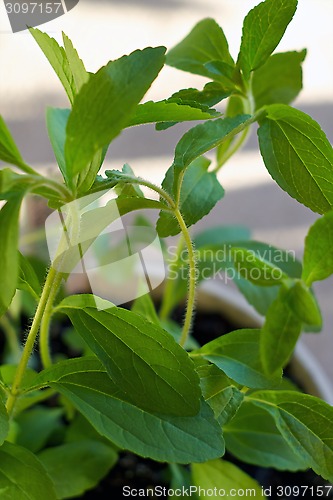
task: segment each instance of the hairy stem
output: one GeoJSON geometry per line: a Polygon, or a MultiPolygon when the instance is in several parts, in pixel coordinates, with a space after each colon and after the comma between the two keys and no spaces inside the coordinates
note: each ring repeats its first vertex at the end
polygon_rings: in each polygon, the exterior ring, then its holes
{"type": "Polygon", "coordinates": [[[230,147],[220,159],[217,165],[214,169],[213,172],[217,173],[234,154],[243,146],[247,139],[249,134],[250,129],[250,125],[248,127],[244,129],[236,140],[232,143],[231,143],[230,147]]]}
{"type": "Polygon", "coordinates": [[[53,304],[59,290],[60,285],[62,280],[62,274],[59,273],[54,280],[45,308],[43,317],[41,322],[39,339],[40,353],[41,359],[44,369],[52,365],[52,362],[49,345],[49,333],[50,323],[53,311],[53,304]]]}
{"type": "MultiPolygon", "coordinates": [[[[162,299],[162,303],[159,315],[161,320],[166,320],[169,316],[172,310],[174,302],[173,303],[173,298],[176,280],[170,277],[170,272],[166,282],[162,299]]],[[[173,260],[168,261],[170,267],[174,265],[177,267],[177,264],[184,246],[184,240],[182,236],[181,236],[178,243],[176,254],[173,260]]]]}
{"type": "Polygon", "coordinates": [[[10,394],[7,400],[6,407],[9,415],[12,415],[24,376],[29,360],[34,348],[35,343],[50,295],[52,293],[54,282],[57,278],[58,273],[55,269],[51,267],[48,273],[38,306],[24,347],[21,359],[16,371],[10,394]]]}
{"type": "MultiPolygon", "coordinates": [[[[139,177],[129,176],[131,175],[127,175],[120,178],[118,182],[127,182],[131,184],[136,184],[144,186],[150,189],[158,194],[167,202],[171,209],[175,209],[175,204],[171,196],[162,188],[149,181],[139,177]]],[[[91,193],[99,192],[100,191],[115,187],[115,181],[110,179],[110,183],[105,182],[102,186],[97,186],[96,188],[92,188],[90,192],[91,193]]]]}
{"type": "Polygon", "coordinates": [[[196,277],[196,258],[195,253],[188,229],[182,216],[178,208],[174,212],[182,232],[188,252],[189,266],[188,294],[186,310],[185,317],[182,332],[179,344],[184,347],[191,329],[193,316],[195,305],[196,277]]]}

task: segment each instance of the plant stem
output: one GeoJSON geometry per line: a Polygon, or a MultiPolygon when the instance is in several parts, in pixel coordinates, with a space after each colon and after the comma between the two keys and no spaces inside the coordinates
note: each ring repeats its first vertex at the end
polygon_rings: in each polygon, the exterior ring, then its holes
{"type": "Polygon", "coordinates": [[[6,405],[9,416],[12,415],[22,382],[30,357],[34,348],[34,346],[47,304],[48,300],[53,288],[54,281],[57,277],[58,273],[55,269],[51,267],[48,273],[40,299],[28,336],[23,351],[22,356],[15,375],[11,390],[11,394],[9,396],[6,405]]]}
{"type": "Polygon", "coordinates": [[[40,352],[41,359],[44,369],[52,365],[52,362],[49,345],[49,331],[50,323],[53,311],[53,304],[59,290],[60,285],[62,280],[62,274],[59,273],[54,280],[51,289],[45,308],[43,316],[40,327],[40,334],[39,338],[40,352]]]}
{"type": "Polygon", "coordinates": [[[189,274],[188,297],[185,318],[184,322],[181,336],[179,344],[184,347],[186,343],[192,324],[193,315],[195,306],[196,275],[196,259],[194,250],[193,246],[188,229],[182,216],[178,208],[174,212],[184,237],[185,243],[188,251],[189,267],[189,274]]]}
{"type": "MultiPolygon", "coordinates": [[[[168,317],[173,307],[173,297],[176,280],[171,278],[170,277],[170,272],[167,278],[164,290],[161,307],[159,315],[161,320],[166,320],[168,317]]],[[[176,265],[179,260],[181,252],[184,246],[184,240],[182,236],[180,236],[175,257],[172,261],[169,261],[169,266],[176,265]]]]}
{"type": "Polygon", "coordinates": [[[212,172],[217,173],[224,165],[244,144],[245,143],[248,136],[250,130],[250,126],[246,127],[239,136],[231,146],[225,153],[219,161],[217,166],[212,170],[212,172]]]}
{"type": "MultiPolygon", "coordinates": [[[[169,205],[173,209],[175,208],[175,204],[171,196],[163,189],[153,183],[142,178],[128,175],[126,177],[119,179],[119,182],[129,182],[127,183],[142,185],[152,190],[161,196],[169,205]]],[[[96,188],[92,188],[90,193],[100,192],[99,191],[108,189],[109,187],[112,188],[116,185],[114,181],[110,181],[109,186],[107,182],[101,186],[99,186],[96,188]]]]}
{"type": "Polygon", "coordinates": [[[250,82],[247,92],[246,96],[243,100],[244,104],[244,112],[252,116],[246,123],[247,125],[241,130],[238,129],[243,127],[241,126],[236,128],[226,137],[232,138],[236,136],[239,130],[240,134],[238,138],[231,142],[229,146],[222,157],[218,159],[218,163],[216,167],[211,172],[217,173],[226,162],[243,146],[247,139],[250,131],[250,125],[259,119],[259,118],[264,112],[263,108],[259,110],[255,113],[255,104],[253,96],[250,82]]]}

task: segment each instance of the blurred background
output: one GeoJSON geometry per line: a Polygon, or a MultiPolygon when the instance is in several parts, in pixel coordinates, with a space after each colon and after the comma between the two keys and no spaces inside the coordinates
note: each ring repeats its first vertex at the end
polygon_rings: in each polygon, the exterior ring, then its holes
{"type": "MultiPolygon", "coordinates": [[[[95,71],[110,60],[146,46],[164,45],[170,48],[183,38],[198,20],[211,16],[222,26],[229,41],[232,56],[237,57],[243,17],[258,1],[247,0],[80,0],[79,4],[67,14],[40,27],[60,42],[62,30],[70,37],[89,71],[95,71]]],[[[4,5],[1,1],[0,6],[0,112],[5,118],[26,161],[40,171],[53,170],[55,162],[45,128],[45,106],[68,107],[67,99],[61,85],[49,64],[28,32],[12,34],[4,5]]],[[[199,224],[201,228],[221,224],[245,224],[251,229],[254,238],[295,252],[301,258],[305,234],[310,224],[316,219],[316,215],[289,197],[276,186],[266,171],[258,153],[255,130],[247,144],[223,169],[219,175],[226,192],[225,199],[199,224]]],[[[299,0],[299,8],[277,51],[309,49],[304,65],[304,90],[294,104],[317,120],[331,141],[333,140],[332,120],[333,102],[333,36],[332,32],[333,0],[299,0]]],[[[160,183],[164,173],[172,161],[174,147],[181,136],[191,124],[183,124],[163,132],[156,132],[153,126],[143,126],[125,131],[110,147],[107,164],[108,168],[120,168],[126,162],[130,163],[135,172],[160,183]]],[[[331,358],[333,343],[333,277],[324,283],[317,284],[315,288],[324,316],[324,330],[321,335],[307,334],[302,337],[333,380],[333,365],[331,358]]],[[[158,100],[169,96],[178,89],[196,86],[201,89],[206,80],[166,67],[145,98],[158,100]]]]}

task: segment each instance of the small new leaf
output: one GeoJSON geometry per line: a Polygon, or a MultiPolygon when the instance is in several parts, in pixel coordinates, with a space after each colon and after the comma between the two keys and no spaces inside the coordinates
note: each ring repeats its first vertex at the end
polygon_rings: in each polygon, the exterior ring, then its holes
{"type": "Polygon", "coordinates": [[[249,78],[251,72],[263,65],[279,43],[288,25],[294,16],[297,6],[297,0],[265,0],[250,11],[244,20],[241,46],[239,56],[239,62],[246,78],[249,78]]]}
{"type": "Polygon", "coordinates": [[[87,82],[89,78],[89,74],[86,70],[84,64],[78,55],[78,54],[71,41],[64,32],[62,34],[65,51],[70,70],[72,74],[75,85],[75,94],[79,92],[82,86],[87,82]]]}
{"type": "Polygon", "coordinates": [[[18,166],[25,164],[18,149],[12,137],[10,132],[3,119],[0,114],[0,160],[7,163],[18,166]]]}
{"type": "Polygon", "coordinates": [[[36,300],[39,300],[40,292],[41,294],[41,289],[39,281],[34,269],[27,258],[19,252],[19,273],[18,288],[22,290],[28,291],[36,300]]]}
{"type": "MultiPolygon", "coordinates": [[[[184,176],[180,193],[179,207],[186,224],[189,227],[201,219],[211,211],[219,200],[224,196],[224,191],[217,178],[215,173],[206,171],[210,164],[209,160],[203,157],[198,157],[187,169],[184,176]]],[[[157,231],[161,237],[166,237],[172,235],[180,234],[180,228],[177,221],[171,213],[165,211],[161,211],[157,224],[157,231]]],[[[171,194],[174,183],[174,167],[171,167],[168,171],[162,185],[165,190],[171,194]]]]}
{"type": "Polygon", "coordinates": [[[46,121],[48,133],[53,150],[59,167],[64,178],[67,183],[69,183],[69,177],[66,166],[65,153],[66,131],[67,124],[70,113],[69,109],[52,108],[48,108],[46,115],[46,121]]]}
{"type": "Polygon", "coordinates": [[[35,28],[30,28],[30,32],[53,68],[65,90],[71,103],[73,103],[77,90],[73,74],[70,67],[65,50],[64,48],[60,46],[56,40],[45,33],[35,28]]]}
{"type": "Polygon", "coordinates": [[[226,38],[221,28],[213,19],[208,18],[199,22],[188,35],[176,46],[167,53],[167,64],[182,70],[201,75],[218,81],[228,88],[233,88],[234,84],[230,80],[211,71],[205,66],[212,61],[219,61],[227,65],[232,68],[234,67],[234,62],[230,54],[226,38]]]}

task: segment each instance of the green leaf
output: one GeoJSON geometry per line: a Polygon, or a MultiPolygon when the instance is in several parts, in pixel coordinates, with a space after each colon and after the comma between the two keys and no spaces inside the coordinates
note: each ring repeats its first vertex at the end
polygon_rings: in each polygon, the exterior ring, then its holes
{"type": "MultiPolygon", "coordinates": [[[[302,268],[301,264],[295,257],[294,252],[290,251],[286,251],[261,242],[253,241],[243,241],[238,243],[238,245],[254,252],[259,257],[269,262],[274,266],[281,268],[283,272],[294,278],[298,278],[301,276],[302,268]]],[[[247,300],[260,314],[265,315],[268,309],[279,293],[280,286],[272,287],[265,287],[259,286],[246,280],[235,272],[232,277],[241,292],[247,300]]]]}
{"type": "MultiPolygon", "coordinates": [[[[209,160],[203,157],[198,157],[186,170],[183,180],[180,193],[180,210],[188,228],[197,222],[210,212],[216,204],[224,195],[224,191],[219,182],[214,172],[208,172],[207,170],[210,164],[209,160]]],[[[181,230],[177,221],[171,213],[161,211],[157,224],[157,231],[161,237],[165,237],[178,234],[181,230]]],[[[168,171],[162,185],[165,190],[172,193],[172,189],[174,184],[174,170],[172,167],[168,171]]]]}
{"type": "Polygon", "coordinates": [[[125,392],[129,402],[133,403],[143,409],[174,415],[185,416],[194,415],[199,411],[201,394],[199,386],[199,379],[194,369],[193,363],[184,349],[177,344],[169,334],[144,318],[130,311],[116,307],[106,310],[98,310],[92,307],[83,308],[86,300],[79,295],[66,298],[58,307],[69,316],[75,328],[106,368],[110,376],[119,389],[125,392]]]}
{"type": "Polygon", "coordinates": [[[90,189],[96,180],[96,177],[105,159],[108,149],[109,144],[97,151],[92,160],[85,169],[79,172],[77,185],[78,187],[78,193],[82,196],[89,192],[90,189]]]}
{"type": "Polygon", "coordinates": [[[199,22],[187,36],[176,46],[167,53],[167,64],[182,70],[208,77],[219,81],[229,88],[233,88],[233,84],[228,77],[221,77],[212,72],[206,67],[206,63],[213,61],[219,61],[224,63],[233,70],[234,62],[230,54],[227,41],[222,29],[213,19],[208,18],[199,22]]]}
{"type": "Polygon", "coordinates": [[[80,496],[86,491],[96,486],[116,463],[117,459],[117,454],[111,447],[101,442],[90,440],[83,440],[78,442],[68,443],[63,445],[50,448],[40,453],[38,457],[41,462],[54,482],[57,498],[62,499],[80,496]]]}
{"type": "Polygon", "coordinates": [[[60,408],[48,408],[40,406],[36,406],[28,411],[22,413],[15,419],[19,426],[19,429],[15,443],[28,449],[32,452],[35,453],[41,450],[46,444],[53,433],[62,428],[61,419],[64,411],[60,408]]]}
{"type": "Polygon", "coordinates": [[[7,411],[0,398],[0,445],[2,445],[8,434],[9,430],[9,421],[7,411]]]}
{"type": "Polygon", "coordinates": [[[310,467],[318,474],[329,481],[333,481],[333,445],[332,441],[333,429],[333,408],[323,401],[315,397],[291,391],[261,391],[251,394],[249,398],[252,402],[267,411],[272,415],[281,434],[294,451],[308,467],[310,467]]]}
{"type": "Polygon", "coordinates": [[[193,107],[182,103],[164,101],[156,102],[149,101],[143,104],[138,105],[134,115],[127,126],[133,126],[148,123],[155,123],[169,121],[175,121],[180,122],[184,121],[203,120],[210,119],[214,116],[220,116],[220,113],[215,112],[212,116],[212,112],[205,111],[197,107],[193,107]]]}
{"type": "Polygon", "coordinates": [[[115,445],[129,450],[142,456],[151,458],[158,461],[165,461],[183,463],[188,463],[194,461],[203,461],[223,455],[224,451],[224,446],[219,425],[214,419],[209,405],[203,402],[199,413],[192,417],[178,417],[164,415],[143,410],[127,401],[127,395],[124,396],[114,382],[104,373],[98,371],[86,373],[83,368],[83,372],[64,376],[53,386],[69,399],[96,429],[99,433],[112,441],[115,445]]]}
{"type": "Polygon", "coordinates": [[[304,461],[292,450],[277,428],[273,418],[264,410],[249,400],[243,402],[235,417],[224,427],[226,445],[228,450],[238,459],[248,463],[263,467],[271,467],[275,469],[294,471],[306,468],[304,461]]]}
{"type": "Polygon", "coordinates": [[[7,126],[1,115],[0,116],[0,159],[4,162],[12,164],[20,167],[24,162],[7,126]]]}
{"type": "Polygon", "coordinates": [[[145,294],[137,298],[134,302],[131,309],[134,313],[138,314],[144,317],[149,321],[153,323],[158,326],[160,326],[159,318],[156,311],[155,306],[150,295],[151,294],[145,294]]]}
{"type": "Polygon", "coordinates": [[[198,356],[203,357],[214,364],[230,378],[238,383],[251,388],[264,388],[271,387],[278,384],[281,378],[281,373],[275,374],[271,378],[265,375],[261,361],[259,349],[260,334],[260,330],[254,329],[237,330],[222,336],[206,344],[198,350],[192,352],[192,356],[198,356]]]}
{"type": "MultiPolygon", "coordinates": [[[[211,117],[218,116],[221,114],[209,107],[213,106],[224,99],[230,96],[231,90],[227,90],[223,86],[216,82],[209,82],[204,87],[202,91],[195,89],[196,88],[183,89],[173,94],[173,95],[165,101],[171,103],[175,103],[183,105],[187,105],[193,108],[201,109],[204,113],[209,113],[211,117]]],[[[174,125],[179,122],[173,121],[168,122],[160,122],[156,124],[156,130],[164,130],[174,125]]]]}
{"type": "Polygon", "coordinates": [[[198,125],[189,130],[181,139],[178,143],[175,150],[174,165],[176,169],[182,170],[189,166],[194,160],[208,151],[216,147],[222,142],[227,139],[230,134],[234,135],[242,130],[249,125],[252,119],[251,119],[250,115],[240,115],[232,118],[218,119],[213,121],[209,121],[198,125]]]}
{"type": "Polygon", "coordinates": [[[223,491],[225,497],[232,497],[236,491],[251,491],[251,497],[263,499],[264,498],[260,485],[252,478],[235,465],[224,460],[215,460],[200,464],[191,464],[193,484],[206,491],[223,491]]]}
{"type": "Polygon", "coordinates": [[[68,174],[74,176],[87,167],[97,152],[111,142],[129,122],[135,111],[137,105],[145,94],[163,66],[165,49],[161,47],[156,48],[147,48],[142,51],[138,50],[129,55],[110,62],[95,74],[90,76],[88,83],[84,85],[75,100],[71,114],[68,121],[65,152],[68,174]]]}
{"type": "Polygon", "coordinates": [[[200,377],[200,381],[203,395],[206,401],[211,407],[213,409],[216,420],[220,423],[222,429],[228,421],[234,418],[244,399],[244,395],[226,375],[214,365],[204,365],[197,368],[197,371],[200,377]]]}
{"type": "Polygon", "coordinates": [[[306,50],[298,52],[288,52],[275,54],[269,57],[264,65],[254,72],[252,82],[252,90],[255,101],[256,109],[257,110],[266,105],[273,104],[290,104],[298,95],[302,88],[302,64],[306,55],[306,50]]]}
{"type": "Polygon", "coordinates": [[[203,247],[218,246],[222,246],[229,243],[242,241],[250,239],[250,232],[248,228],[244,226],[238,226],[234,225],[232,226],[216,226],[204,230],[199,233],[194,235],[193,241],[196,249],[203,247]]]}
{"type": "Polygon", "coordinates": [[[301,332],[302,323],[289,305],[289,299],[292,288],[289,290],[282,286],[278,296],[268,309],[260,340],[260,350],[263,366],[267,374],[273,374],[280,371],[288,362],[292,354],[297,341],[301,332]]]}
{"type": "Polygon", "coordinates": [[[316,327],[321,327],[322,321],[320,310],[313,294],[312,293],[301,280],[297,280],[293,285],[287,292],[287,298],[289,306],[300,321],[308,325],[316,327]]]}
{"type": "Polygon", "coordinates": [[[263,65],[279,43],[288,25],[294,16],[297,6],[297,0],[266,0],[255,7],[248,13],[244,20],[241,44],[239,58],[239,62],[246,78],[249,78],[250,72],[263,65]]]}
{"type": "MultiPolygon", "coordinates": [[[[245,114],[248,109],[248,105],[242,96],[236,94],[232,94],[228,100],[226,110],[225,116],[232,118],[241,115],[245,114]]],[[[230,136],[217,147],[216,151],[216,155],[217,165],[221,166],[228,158],[234,144],[238,140],[236,136],[230,136]]]]}
{"type": "MultiPolygon", "coordinates": [[[[177,498],[183,499],[188,497],[188,492],[186,495],[186,489],[184,492],[184,487],[189,489],[192,484],[191,476],[190,472],[187,467],[177,465],[179,464],[169,463],[169,467],[171,475],[170,488],[171,490],[181,489],[179,497],[177,494],[177,498]]],[[[192,491],[191,494],[191,500],[199,500],[199,496],[192,491]]]]}
{"type": "Polygon", "coordinates": [[[124,195],[127,196],[138,196],[144,198],[144,195],[141,189],[139,183],[139,179],[135,175],[132,169],[129,164],[124,164],[121,172],[117,171],[106,171],[106,175],[108,176],[112,174],[116,176],[120,176],[120,181],[115,185],[115,190],[118,196],[124,195]],[[133,178],[137,183],[132,180],[133,178]],[[122,183],[122,177],[124,180],[122,183]]]}
{"type": "MultiPolygon", "coordinates": [[[[9,168],[0,169],[0,199],[5,200],[24,196],[28,192],[34,193],[39,195],[58,204],[58,206],[62,204],[60,195],[58,189],[53,186],[55,185],[49,183],[49,179],[36,173],[32,174],[18,174],[9,168]]],[[[25,166],[24,168],[30,169],[30,167],[25,166]]]]}
{"type": "Polygon", "coordinates": [[[175,93],[169,98],[168,97],[167,102],[178,102],[183,104],[187,104],[191,106],[196,106],[200,105],[204,107],[209,107],[213,106],[221,101],[226,98],[230,96],[230,92],[217,82],[208,82],[201,91],[197,89],[193,88],[183,89],[175,93]]]}
{"type": "Polygon", "coordinates": [[[311,286],[313,282],[323,280],[329,277],[333,272],[333,257],[332,253],[333,237],[333,211],[326,214],[315,222],[310,228],[306,237],[303,261],[303,267],[302,278],[308,286],[311,286]]]}
{"type": "Polygon", "coordinates": [[[64,179],[68,182],[69,178],[68,177],[66,166],[65,153],[64,153],[66,138],[66,129],[68,120],[70,113],[69,109],[52,108],[48,108],[46,115],[46,122],[49,136],[52,147],[58,164],[64,179]]]}
{"type": "Polygon", "coordinates": [[[0,449],[0,489],[2,500],[46,500],[56,500],[57,498],[53,483],[41,463],[33,453],[19,446],[5,442],[0,449]]]}
{"type": "Polygon", "coordinates": [[[41,291],[39,280],[34,269],[27,258],[20,253],[19,254],[19,269],[20,267],[19,276],[18,285],[17,285],[19,289],[24,290],[31,294],[38,301],[41,291]]]}
{"type": "Polygon", "coordinates": [[[59,45],[55,39],[35,28],[30,28],[29,30],[51,65],[57,75],[65,90],[71,103],[73,103],[75,95],[77,91],[73,74],[70,67],[65,50],[59,45]]]}
{"type": "Polygon", "coordinates": [[[0,274],[1,278],[0,297],[0,317],[4,314],[8,308],[12,300],[16,290],[19,274],[18,238],[19,226],[19,215],[22,199],[22,194],[7,201],[3,208],[0,211],[0,225],[1,229],[0,248],[0,274]]]}
{"type": "Polygon", "coordinates": [[[62,33],[63,40],[64,44],[64,47],[66,54],[70,70],[72,74],[75,85],[75,94],[79,92],[81,88],[89,79],[89,75],[85,68],[84,64],[79,57],[77,52],[72,43],[65,33],[62,33]]]}
{"type": "Polygon", "coordinates": [[[30,384],[26,384],[26,388],[30,390],[45,388],[67,376],[79,373],[88,373],[105,372],[105,369],[100,361],[94,356],[85,356],[80,358],[76,358],[59,361],[57,363],[42,371],[32,380],[30,384]]]}
{"type": "Polygon", "coordinates": [[[319,213],[325,213],[333,207],[333,150],[328,140],[318,124],[305,113],[285,105],[272,105],[267,107],[267,115],[260,125],[258,132],[260,148],[266,167],[273,178],[283,190],[312,210],[319,213]]]}
{"type": "Polygon", "coordinates": [[[243,277],[254,284],[261,286],[275,286],[282,283],[288,277],[280,268],[261,258],[252,250],[239,247],[232,247],[230,250],[230,254],[234,263],[236,271],[243,277]]]}

